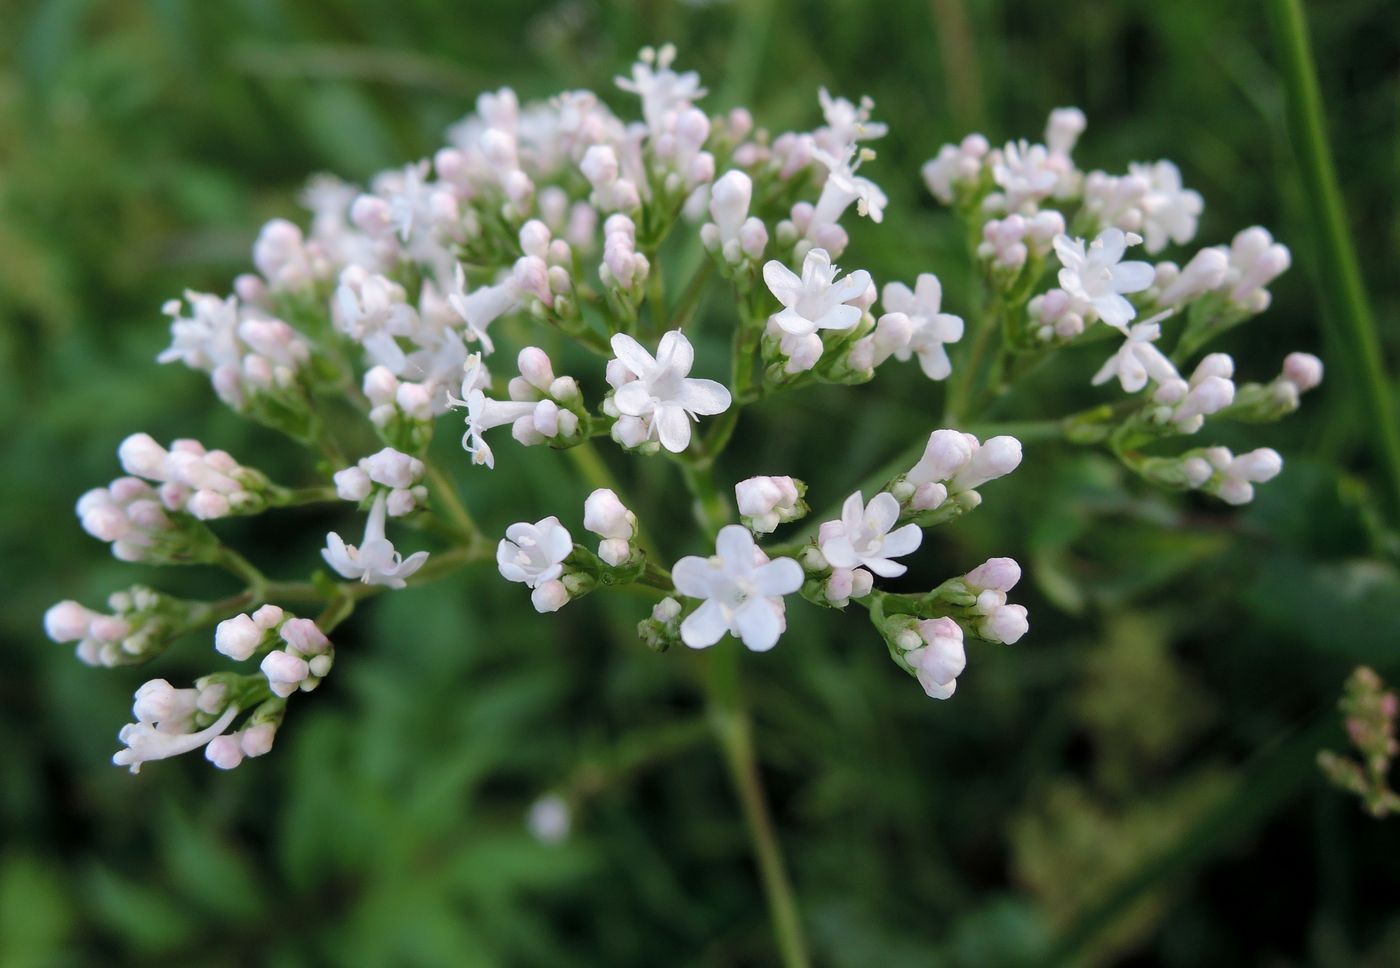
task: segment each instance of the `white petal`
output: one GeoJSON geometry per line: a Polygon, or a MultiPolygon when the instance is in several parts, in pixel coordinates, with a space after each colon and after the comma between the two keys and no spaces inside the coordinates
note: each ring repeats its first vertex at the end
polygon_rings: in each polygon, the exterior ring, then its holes
{"type": "Polygon", "coordinates": [[[657,365],[682,375],[688,374],[693,366],[694,352],[692,345],[680,330],[673,330],[664,334],[660,341],[657,354],[657,365]]]}
{"type": "Polygon", "coordinates": [[[716,540],[716,549],[729,574],[750,574],[754,569],[754,541],[748,529],[740,525],[727,525],[719,531],[716,540]]]}
{"type": "Polygon", "coordinates": [[[833,537],[821,543],[820,548],[823,555],[833,567],[842,568],[854,568],[861,564],[861,560],[856,554],[849,538],[844,533],[833,537]]]}
{"type": "Polygon", "coordinates": [[[652,412],[655,406],[655,401],[644,381],[637,380],[625,384],[614,392],[614,401],[620,413],[629,416],[640,417],[648,415],[652,412]]]}
{"type": "Polygon", "coordinates": [[[881,551],[888,558],[900,557],[912,553],[920,547],[923,536],[922,529],[917,525],[911,523],[892,532],[885,539],[881,551]]]}
{"type": "Polygon", "coordinates": [[[672,453],[682,453],[689,445],[691,438],[691,427],[690,420],[684,409],[679,406],[659,405],[655,409],[654,425],[662,446],[672,453]]]}
{"type": "Polygon", "coordinates": [[[890,492],[880,492],[871,499],[865,510],[865,517],[880,533],[887,533],[897,521],[899,516],[899,502],[890,492]]]}
{"type": "Polygon", "coordinates": [[[766,597],[773,597],[795,593],[800,589],[805,577],[803,570],[798,562],[790,558],[778,558],[756,568],[753,575],[754,587],[757,593],[766,597]]]}
{"type": "Polygon", "coordinates": [[[746,602],[735,611],[733,620],[739,639],[752,651],[759,652],[771,650],[777,642],[783,630],[783,608],[780,600],[776,602],[766,598],[753,598],[746,602]]]}
{"type": "Polygon", "coordinates": [[[703,415],[713,415],[722,413],[729,408],[732,400],[730,392],[724,385],[716,381],[705,379],[687,379],[683,383],[675,401],[687,411],[703,415]]]}
{"type": "Polygon", "coordinates": [[[1110,269],[1113,286],[1118,292],[1127,293],[1145,290],[1151,286],[1155,277],[1155,270],[1149,263],[1138,261],[1121,263],[1110,269]]]}
{"type": "Polygon", "coordinates": [[[861,560],[861,564],[875,574],[882,577],[895,577],[904,574],[908,568],[887,558],[865,558],[861,560]]]}
{"type": "Polygon", "coordinates": [[[714,592],[716,574],[718,570],[713,562],[706,558],[697,556],[687,556],[676,562],[672,569],[672,580],[678,593],[693,598],[710,598],[714,592]]]}
{"type": "Polygon", "coordinates": [[[796,302],[801,288],[801,279],[786,266],[775,260],[771,260],[765,264],[763,271],[764,280],[770,290],[782,305],[790,307],[796,302]]]}
{"type": "Polygon", "coordinates": [[[691,648],[704,648],[715,644],[729,630],[723,609],[717,601],[707,601],[681,623],[680,630],[682,641],[691,648]]]}
{"type": "Polygon", "coordinates": [[[656,361],[634,338],[625,334],[614,334],[611,339],[611,345],[615,355],[626,367],[636,375],[640,377],[650,373],[656,368],[656,361]]]}

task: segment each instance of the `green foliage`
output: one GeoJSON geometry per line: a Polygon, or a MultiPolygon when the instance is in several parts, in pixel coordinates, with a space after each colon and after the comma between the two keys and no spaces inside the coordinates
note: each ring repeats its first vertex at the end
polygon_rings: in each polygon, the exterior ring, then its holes
{"type": "MultiPolygon", "coordinates": [[[[1400,954],[1394,899],[1397,826],[1373,824],[1319,781],[1312,761],[1321,745],[1341,747],[1334,700],[1353,664],[1400,674],[1397,544],[1374,495],[1385,493],[1358,378],[1317,320],[1328,287],[1285,136],[1282,89],[1260,13],[1241,4],[972,3],[450,4],[434,0],[164,2],[45,0],[8,13],[0,41],[0,403],[6,473],[0,479],[0,749],[0,965],[719,965],[771,963],[773,950],[739,812],[698,713],[686,654],[650,654],[632,634],[643,603],[582,601],[566,622],[527,613],[485,567],[454,583],[384,597],[343,629],[334,674],[287,722],[275,754],[221,775],[193,757],[131,776],[106,765],[141,671],[88,670],[41,636],[42,610],[62,596],[96,602],[134,579],[194,599],[226,592],[211,573],[120,568],[75,526],[71,502],[115,473],[114,447],[126,432],[199,437],[253,461],[276,481],[297,481],[295,449],[213,403],[203,378],[152,363],[166,336],[159,304],[187,287],[226,291],[263,219],[290,212],[305,176],[326,169],[354,178],[429,152],[478,91],[509,83],[528,98],[578,86],[603,91],[641,43],[672,39],[709,84],[711,109],[746,103],[775,128],[814,120],[816,86],[873,98],[892,131],[867,171],[891,196],[884,225],[856,225],[847,261],[889,266],[898,279],[937,270],[951,312],[969,299],[957,225],[925,196],[916,169],[942,143],[978,126],[994,140],[1037,133],[1048,107],[1077,102],[1090,118],[1086,165],[1171,156],[1206,199],[1204,242],[1258,220],[1295,248],[1295,269],[1276,284],[1267,324],[1229,334],[1222,347],[1268,373],[1288,349],[1319,351],[1330,377],[1294,421],[1262,431],[1289,463],[1245,514],[1153,494],[1102,459],[1051,446],[987,496],[996,503],[921,552],[908,588],[997,552],[1015,555],[1033,580],[1032,633],[1018,646],[974,649],[955,700],[934,705],[894,669],[859,615],[801,612],[775,653],[742,657],[758,745],[817,963],[859,965],[1203,964],[1392,964],[1400,954]],[[565,790],[577,807],[570,841],[545,847],[524,831],[527,806],[546,790],[565,790]]],[[[1347,0],[1319,8],[1313,41],[1357,251],[1380,321],[1398,314],[1392,8],[1382,0],[1347,0]]],[[[829,439],[853,438],[850,466],[876,466],[928,431],[942,400],[910,372],[886,395],[860,387],[804,389],[803,413],[743,421],[719,471],[725,480],[780,468],[816,480],[829,439]]],[[[487,533],[541,513],[561,456],[536,448],[467,479],[487,533]]],[[[310,557],[333,521],[295,511],[228,526],[276,574],[281,557],[310,557]]],[[[1083,379],[1029,380],[1019,406],[1055,392],[1052,413],[1095,404],[1093,351],[1071,362],[1083,379]]],[[[187,678],[209,642],[178,642],[149,673],[187,678]]],[[[643,521],[680,486],[659,467],[636,498],[643,521]]],[[[716,339],[716,307],[700,307],[697,331],[716,339]]],[[[810,494],[819,510],[842,495],[810,494]]]]}

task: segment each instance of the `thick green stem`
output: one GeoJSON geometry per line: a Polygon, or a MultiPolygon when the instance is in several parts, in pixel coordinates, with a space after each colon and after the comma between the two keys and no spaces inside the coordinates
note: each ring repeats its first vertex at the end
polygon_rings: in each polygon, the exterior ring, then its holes
{"type": "Polygon", "coordinates": [[[1324,127],[1322,103],[1301,0],[1271,0],[1271,18],[1285,91],[1290,136],[1309,210],[1310,235],[1315,241],[1318,277],[1326,282],[1317,286],[1327,303],[1325,316],[1344,331],[1339,334],[1353,356],[1356,380],[1380,460],[1388,473],[1392,510],[1400,511],[1400,425],[1389,390],[1381,345],[1363,284],[1324,127]]]}
{"type": "Polygon", "coordinates": [[[785,968],[806,968],[810,964],[794,892],[788,877],[777,834],[767,802],[754,746],[751,721],[740,692],[738,678],[739,650],[736,643],[728,642],[710,652],[705,683],[710,718],[743,811],[756,861],[758,865],[778,949],[785,968]]]}

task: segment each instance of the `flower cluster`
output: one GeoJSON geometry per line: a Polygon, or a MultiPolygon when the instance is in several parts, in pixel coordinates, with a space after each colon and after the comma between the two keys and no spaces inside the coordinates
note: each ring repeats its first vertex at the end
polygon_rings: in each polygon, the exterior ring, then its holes
{"type": "Polygon", "coordinates": [[[1235,384],[1235,361],[1225,353],[1198,354],[1212,340],[1269,307],[1268,285],[1291,264],[1289,250],[1258,225],[1238,232],[1230,244],[1199,248],[1181,263],[1130,258],[1137,246],[1149,257],[1194,242],[1204,202],[1200,194],[1184,186],[1181,172],[1172,162],[1132,163],[1125,174],[1078,170],[1071,153],[1088,122],[1073,108],[1052,111],[1041,145],[1018,140],[995,149],[979,134],[942,148],[923,170],[930,192],[974,225],[982,241],[976,251],[997,308],[1004,349],[998,372],[1014,372],[1062,350],[1114,338],[1104,326],[1117,330],[1121,341],[1092,378],[1094,386],[1116,382],[1129,398],[1066,420],[1066,436],[1079,443],[1104,444],[1129,467],[1153,483],[1180,489],[1201,489],[1235,505],[1252,499],[1254,484],[1269,480],[1281,466],[1279,455],[1265,447],[1237,458],[1220,447],[1193,448],[1172,457],[1147,452],[1174,437],[1195,435],[1217,420],[1260,422],[1277,419],[1297,408],[1300,394],[1321,382],[1323,364],[1310,354],[1293,353],[1285,360],[1283,376],[1268,384],[1235,384]],[[1043,278],[1053,271],[1056,285],[1044,287],[1043,278]]]}
{"type": "MultiPolygon", "coordinates": [[[[993,145],[979,134],[942,148],[922,171],[930,191],[966,221],[985,309],[947,311],[936,273],[879,279],[850,243],[852,219],[881,223],[889,200],[866,168],[885,129],[871,100],[816,92],[821,121],[808,131],[768,132],[743,107],[713,115],[699,105],[708,92],[670,46],[646,50],[616,86],[638,103],[619,115],[588,90],[523,105],[509,88],[482,94],[439,152],[353,186],[323,175],[302,196],[310,218],[268,222],[228,297],[194,293],[168,304],[172,345],[157,358],[207,373],[221,401],[313,451],[304,487],[282,488],[225,453],[186,439],[165,447],[138,433],[118,453],[127,475],[79,499],[81,525],[126,561],[205,564],[230,572],[242,589],[220,602],[182,602],[141,587],[112,597],[108,615],[65,601],[49,609],[45,629],[91,664],[118,665],[150,660],[181,634],[213,627],[215,650],[235,662],[259,661],[256,673],[214,673],[181,690],[158,678],[141,687],[116,761],[131,766],[201,748],[224,769],[269,750],[292,694],[314,689],[334,661],[329,636],[363,599],[489,561],[544,614],[595,592],[632,585],[657,597],[637,631],[650,649],[708,648],[731,636],[754,653],[773,649],[786,633],[790,595],[821,609],[864,608],[894,663],[937,699],[953,696],[973,641],[1012,645],[1029,631],[1027,608],[1008,600],[1022,569],[1001,556],[924,591],[891,591],[938,529],[981,507],[984,488],[1022,464],[1022,439],[986,422],[987,408],[1033,365],[1081,348],[1099,365],[1092,384],[1121,388],[1122,399],[1040,423],[1051,438],[1106,447],[1148,482],[1243,503],[1282,466],[1266,446],[1241,455],[1211,444],[1164,454],[1162,446],[1224,420],[1262,424],[1291,412],[1323,376],[1320,360],[1294,352],[1269,382],[1236,382],[1236,361],[1206,344],[1263,310],[1289,252],[1260,227],[1171,261],[1150,261],[1194,238],[1204,202],[1169,161],[1130,165],[1125,174],[1080,171],[1072,155],[1087,122],[1076,108],[1053,111],[1042,142],[993,145]],[[813,486],[781,473],[727,481],[717,471],[743,414],[792,400],[810,383],[865,384],[890,362],[917,362],[919,391],[945,406],[888,479],[844,467],[813,486]],[[473,514],[512,520],[523,508],[466,507],[453,470],[476,476],[516,457],[501,427],[518,446],[569,450],[591,487],[580,521],[595,543],[579,544],[553,507],[536,508],[492,542],[473,514]],[[314,503],[346,512],[349,500],[366,519],[357,545],[330,531],[316,572],[302,582],[271,578],[214,532],[224,518],[314,503]],[[615,444],[622,457],[671,463],[701,532],[685,546],[682,520],[644,522],[594,443],[615,444]],[[716,294],[731,351],[722,382],[699,310],[716,294]],[[665,247],[695,245],[704,262],[685,285],[667,285],[665,247]],[[466,423],[452,464],[428,450],[443,417],[466,423]],[[387,536],[390,519],[429,546],[406,554],[387,536]],[[695,553],[660,560],[649,534],[695,553]],[[502,350],[517,372],[500,384],[490,374],[502,350]],[[804,525],[815,493],[833,510],[804,525]],[[317,606],[314,620],[287,611],[297,602],[317,606]]],[[[568,826],[541,813],[540,829],[568,826]]]]}

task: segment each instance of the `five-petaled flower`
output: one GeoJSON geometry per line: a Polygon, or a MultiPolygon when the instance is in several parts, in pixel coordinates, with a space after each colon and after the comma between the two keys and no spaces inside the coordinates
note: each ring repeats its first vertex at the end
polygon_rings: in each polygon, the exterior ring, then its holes
{"type": "Polygon", "coordinates": [[[900,514],[899,501],[889,492],[878,493],[867,505],[858,490],[846,500],[839,520],[824,522],[820,529],[818,542],[823,555],[834,568],[849,568],[864,567],[880,577],[893,577],[903,574],[908,568],[891,560],[914,552],[921,545],[922,531],[917,524],[909,524],[894,530],[900,514]]]}
{"type": "Polygon", "coordinates": [[[703,648],[713,645],[727,632],[738,638],[752,651],[766,651],[774,646],[786,626],[782,596],[796,592],[802,585],[804,576],[800,564],[789,558],[767,559],[747,529],[739,525],[729,525],[720,530],[716,540],[717,555],[710,557],[688,556],[677,562],[671,572],[677,592],[689,597],[703,599],[703,603],[680,624],[681,641],[693,648],[703,648]]]}
{"type": "Polygon", "coordinates": [[[715,415],[726,411],[731,403],[730,391],[723,385],[713,380],[688,378],[694,359],[693,346],[680,330],[675,330],[662,335],[655,359],[633,338],[624,334],[613,335],[611,345],[617,359],[636,379],[625,383],[616,390],[614,401],[621,415],[650,419],[650,431],[669,452],[678,453],[686,450],[691,438],[690,420],[699,415],[715,415]]]}
{"type": "Polygon", "coordinates": [[[1055,237],[1053,245],[1063,267],[1058,274],[1060,285],[1075,299],[1090,306],[1105,323],[1123,330],[1136,313],[1136,309],[1122,294],[1143,291],[1153,285],[1154,269],[1149,263],[1140,261],[1122,262],[1127,245],[1140,243],[1140,237],[1114,228],[1104,229],[1086,248],[1084,239],[1073,239],[1063,234],[1055,237]]]}

